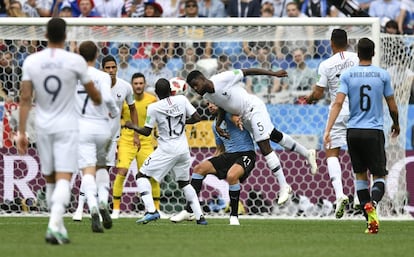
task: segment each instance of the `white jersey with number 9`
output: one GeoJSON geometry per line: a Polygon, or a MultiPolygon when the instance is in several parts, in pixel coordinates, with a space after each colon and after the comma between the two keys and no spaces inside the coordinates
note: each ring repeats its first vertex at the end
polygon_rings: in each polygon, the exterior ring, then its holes
{"type": "Polygon", "coordinates": [[[76,103],[75,99],[76,93],[76,86],[79,79],[83,85],[87,83],[91,80],[87,72],[87,63],[81,56],[64,50],[65,49],[48,48],[28,56],[24,62],[22,70],[23,72],[22,81],[32,81],[36,105],[36,113],[37,131],[42,131],[42,133],[54,133],[63,131],[78,130],[78,120],[79,116],[76,110],[76,103]]]}

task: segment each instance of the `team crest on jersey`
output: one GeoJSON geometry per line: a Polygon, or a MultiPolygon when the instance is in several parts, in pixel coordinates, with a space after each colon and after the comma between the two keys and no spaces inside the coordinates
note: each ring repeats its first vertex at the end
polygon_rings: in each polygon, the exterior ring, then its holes
{"type": "Polygon", "coordinates": [[[120,98],[122,97],[122,95],[118,93],[117,92],[117,97],[120,98]]]}

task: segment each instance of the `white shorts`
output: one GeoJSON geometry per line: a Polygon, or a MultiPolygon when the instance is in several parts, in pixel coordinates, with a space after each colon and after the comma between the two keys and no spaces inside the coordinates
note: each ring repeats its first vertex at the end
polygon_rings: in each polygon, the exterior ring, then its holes
{"type": "Polygon", "coordinates": [[[347,134],[347,125],[349,117],[349,115],[342,115],[340,114],[337,118],[331,130],[330,137],[331,135],[331,145],[330,149],[340,148],[340,147],[348,145],[347,144],[346,136],[347,134]]]}
{"type": "Polygon", "coordinates": [[[270,135],[274,127],[267,109],[264,103],[260,101],[254,104],[242,117],[243,124],[246,129],[250,132],[255,142],[259,142],[270,138],[270,135]]]}
{"type": "Polygon", "coordinates": [[[38,133],[37,138],[37,150],[38,150],[41,167],[42,174],[48,176],[53,174],[53,172],[70,172],[75,173],[78,169],[78,160],[79,130],[74,130],[72,131],[67,131],[51,134],[38,133]]]}
{"type": "Polygon", "coordinates": [[[109,132],[106,134],[89,134],[81,133],[79,137],[79,168],[82,169],[87,167],[96,166],[105,166],[107,162],[106,161],[107,154],[109,146],[111,141],[109,132]]]}
{"type": "Polygon", "coordinates": [[[156,181],[161,182],[166,175],[171,170],[175,177],[176,181],[190,181],[190,169],[192,161],[190,153],[188,152],[180,154],[171,154],[164,152],[158,147],[144,162],[140,170],[140,172],[148,176],[153,177],[156,181]]]}

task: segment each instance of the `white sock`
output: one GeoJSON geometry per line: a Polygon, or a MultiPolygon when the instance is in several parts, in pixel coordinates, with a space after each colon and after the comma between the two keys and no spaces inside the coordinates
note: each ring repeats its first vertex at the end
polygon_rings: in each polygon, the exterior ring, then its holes
{"type": "Polygon", "coordinates": [[[69,204],[70,198],[70,181],[63,179],[61,179],[56,182],[56,186],[51,198],[51,205],[49,222],[48,227],[55,231],[59,231],[62,230],[63,222],[63,216],[66,210],[67,205],[69,204]]]}
{"type": "Polygon", "coordinates": [[[202,214],[203,214],[201,208],[197,195],[195,190],[191,184],[189,184],[182,188],[184,194],[187,201],[190,205],[197,220],[199,220],[202,214]]]}
{"type": "Polygon", "coordinates": [[[83,212],[83,210],[86,200],[87,197],[86,196],[84,187],[83,176],[81,176],[81,183],[79,188],[78,203],[77,207],[76,212],[83,212]]]}
{"type": "Polygon", "coordinates": [[[138,178],[136,182],[137,182],[138,191],[139,191],[141,198],[144,203],[146,210],[151,213],[155,212],[156,209],[154,203],[152,195],[152,190],[150,182],[148,178],[140,177],[142,178],[138,178]]]}
{"type": "Polygon", "coordinates": [[[82,183],[85,195],[87,200],[88,206],[90,211],[92,211],[93,208],[98,208],[97,200],[96,195],[97,197],[97,188],[94,175],[89,174],[85,174],[82,178],[82,183]]]}
{"type": "Polygon", "coordinates": [[[343,191],[342,178],[342,173],[341,168],[338,157],[328,157],[327,159],[327,163],[329,175],[335,192],[336,198],[337,199],[338,199],[344,195],[343,191]]]}
{"type": "Polygon", "coordinates": [[[46,197],[47,207],[50,211],[51,208],[51,202],[52,197],[56,184],[54,183],[46,183],[45,197],[46,197]]]}
{"type": "Polygon", "coordinates": [[[286,149],[290,151],[293,151],[299,153],[299,154],[307,159],[309,154],[309,153],[308,149],[296,141],[289,135],[285,133],[281,133],[283,134],[282,140],[278,143],[286,149]]]}
{"type": "Polygon", "coordinates": [[[102,168],[97,170],[95,175],[97,188],[98,195],[98,199],[99,203],[109,204],[108,203],[109,194],[110,182],[110,178],[109,174],[107,170],[102,168]]]}
{"type": "Polygon", "coordinates": [[[283,172],[280,161],[278,157],[274,151],[273,151],[264,157],[268,166],[273,173],[276,177],[280,186],[284,186],[287,185],[286,179],[283,172]]]}

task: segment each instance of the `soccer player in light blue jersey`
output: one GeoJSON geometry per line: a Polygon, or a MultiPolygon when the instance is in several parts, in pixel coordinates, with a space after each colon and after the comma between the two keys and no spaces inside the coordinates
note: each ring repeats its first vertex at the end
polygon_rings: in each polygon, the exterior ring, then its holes
{"type": "Polygon", "coordinates": [[[395,137],[399,135],[400,130],[398,118],[398,109],[395,101],[389,73],[383,69],[372,65],[372,58],[374,55],[374,42],[367,38],[361,38],[358,43],[358,56],[360,60],[359,65],[348,69],[340,76],[340,84],[335,101],[330,112],[327,126],[324,135],[324,143],[327,148],[331,143],[331,130],[335,121],[338,116],[347,95],[349,99],[350,118],[348,122],[347,133],[347,142],[353,168],[356,175],[356,182],[357,194],[365,215],[367,222],[367,228],[365,232],[370,234],[374,234],[378,233],[379,225],[378,217],[376,211],[376,206],[383,196],[385,191],[385,177],[389,171],[386,170],[385,139],[383,129],[384,122],[383,103],[383,96],[388,106],[389,112],[393,122],[391,130],[391,136],[395,137]],[[369,191],[368,170],[374,179],[371,183],[371,192],[369,191]]]}
{"type": "MultiPolygon", "coordinates": [[[[249,132],[243,129],[238,116],[234,116],[225,112],[213,103],[209,102],[208,107],[210,113],[217,116],[212,125],[212,128],[215,136],[216,146],[216,151],[213,157],[206,160],[195,166],[192,175],[191,183],[199,196],[201,190],[203,181],[207,174],[212,174],[221,179],[226,179],[229,185],[230,207],[230,225],[240,225],[238,218],[238,210],[240,191],[241,188],[240,183],[244,182],[250,174],[254,167],[256,158],[255,147],[253,140],[249,132]],[[220,124],[219,127],[227,136],[220,136],[216,128],[216,123],[220,124]]],[[[180,222],[184,220],[189,220],[193,219],[192,211],[188,203],[186,209],[171,218],[171,222],[180,222]]]]}

